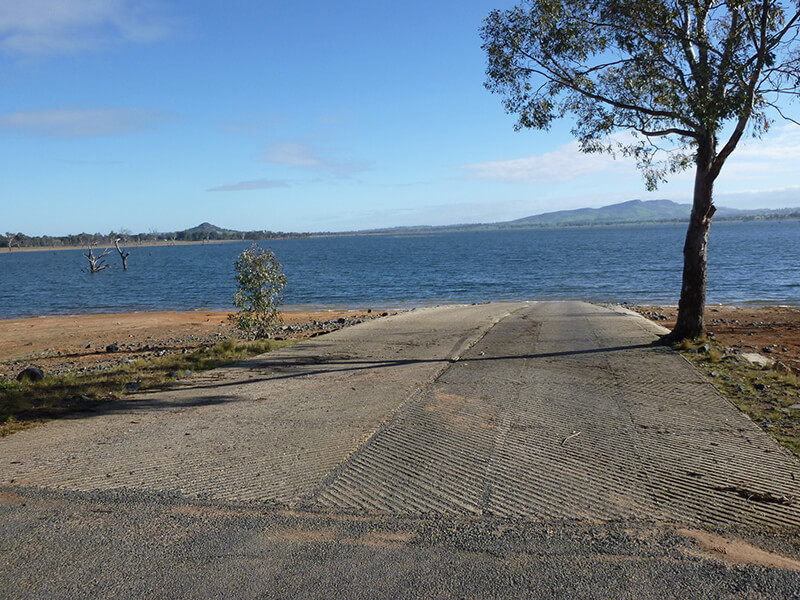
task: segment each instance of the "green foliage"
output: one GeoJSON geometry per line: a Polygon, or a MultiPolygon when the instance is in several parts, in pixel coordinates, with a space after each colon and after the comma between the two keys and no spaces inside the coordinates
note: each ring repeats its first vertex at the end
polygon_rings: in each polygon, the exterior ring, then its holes
{"type": "Polygon", "coordinates": [[[281,266],[272,251],[261,249],[256,243],[241,253],[235,264],[236,278],[239,287],[234,296],[234,305],[240,310],[230,316],[230,320],[247,338],[254,339],[267,338],[283,322],[278,307],[282,301],[283,290],[287,281],[281,266]]]}
{"type": "Polygon", "coordinates": [[[486,88],[504,96],[506,111],[519,117],[517,128],[547,129],[553,120],[572,114],[576,119],[573,131],[585,152],[616,152],[635,158],[643,171],[648,188],[653,188],[668,175],[699,162],[698,148],[705,146],[712,156],[706,158],[713,179],[748,125],[755,136],[767,130],[770,122],[768,112],[782,95],[797,96],[800,79],[800,57],[797,50],[800,16],[797,4],[772,0],[723,2],[676,0],[525,0],[514,9],[491,12],[481,30],[488,61],[486,88]],[[729,122],[733,132],[724,147],[717,153],[717,136],[729,122]],[[611,133],[627,129],[633,137],[608,138],[611,133]]]}

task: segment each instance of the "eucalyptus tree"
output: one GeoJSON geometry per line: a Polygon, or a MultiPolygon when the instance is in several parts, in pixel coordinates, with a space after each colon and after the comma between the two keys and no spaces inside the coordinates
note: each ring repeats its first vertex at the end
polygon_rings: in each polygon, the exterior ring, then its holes
{"type": "Polygon", "coordinates": [[[745,135],[761,136],[776,118],[788,118],[780,102],[797,96],[800,79],[800,54],[799,47],[800,1],[784,2],[769,0],[525,0],[513,9],[492,11],[482,27],[483,48],[488,56],[486,88],[504,96],[505,111],[518,115],[517,128],[547,129],[553,121],[570,115],[574,120],[573,132],[584,152],[608,152],[634,158],[642,170],[647,189],[654,189],[670,175],[691,167],[695,171],[692,209],[684,246],[684,267],[677,323],[670,338],[695,337],[704,331],[703,312],[706,294],[708,233],[714,212],[713,187],[723,166],[745,135]],[[630,134],[611,135],[624,130],[630,134]]]}
{"type": "Polygon", "coordinates": [[[247,337],[251,339],[268,338],[276,328],[284,322],[278,308],[283,300],[283,291],[287,282],[282,266],[273,252],[268,249],[263,249],[254,243],[242,252],[234,264],[238,286],[233,299],[234,305],[240,310],[229,315],[229,320],[247,337]]]}

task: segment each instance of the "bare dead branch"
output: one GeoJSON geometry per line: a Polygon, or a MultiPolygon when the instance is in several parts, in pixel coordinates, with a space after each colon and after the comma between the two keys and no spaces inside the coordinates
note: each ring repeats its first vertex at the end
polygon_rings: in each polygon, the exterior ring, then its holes
{"type": "Polygon", "coordinates": [[[86,271],[93,274],[108,268],[111,265],[105,264],[104,257],[110,254],[112,250],[108,249],[98,256],[95,256],[93,250],[95,243],[89,242],[87,245],[87,253],[82,254],[90,264],[86,271]]]}
{"type": "Polygon", "coordinates": [[[114,240],[114,244],[121,258],[124,270],[127,270],[127,260],[130,254],[130,253],[123,250],[120,246],[120,241],[122,241],[122,238],[118,238],[114,240]]]}

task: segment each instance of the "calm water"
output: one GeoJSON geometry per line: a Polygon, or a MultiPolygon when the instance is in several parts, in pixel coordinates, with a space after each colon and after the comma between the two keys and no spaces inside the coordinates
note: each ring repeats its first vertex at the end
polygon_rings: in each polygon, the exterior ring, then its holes
{"type": "MultiPolygon", "coordinates": [[[[300,306],[386,308],[444,303],[504,300],[579,299],[594,301],[676,303],[679,295],[685,225],[678,225],[637,226],[439,234],[428,236],[364,236],[277,240],[261,243],[275,252],[288,276],[285,305],[300,306]]],[[[235,285],[233,263],[247,242],[190,246],[156,247],[130,247],[129,271],[121,270],[116,252],[106,258],[115,267],[94,275],[80,271],[87,264],[80,251],[0,252],[0,318],[37,315],[165,309],[230,308],[235,285]]],[[[710,239],[708,301],[731,303],[783,303],[800,305],[800,221],[713,224],[710,239]]]]}

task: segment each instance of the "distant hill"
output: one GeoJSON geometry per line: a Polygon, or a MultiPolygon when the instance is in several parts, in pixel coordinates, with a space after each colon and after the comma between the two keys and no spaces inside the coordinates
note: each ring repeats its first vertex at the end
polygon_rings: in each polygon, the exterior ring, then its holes
{"type": "Polygon", "coordinates": [[[182,231],[177,233],[182,233],[191,235],[201,233],[215,233],[219,234],[232,233],[237,233],[233,230],[229,230],[218,227],[208,222],[204,222],[199,225],[182,231]]]}
{"type": "Polygon", "coordinates": [[[552,212],[526,217],[505,223],[511,226],[528,225],[526,226],[550,226],[602,224],[683,220],[689,217],[691,207],[687,204],[680,204],[667,200],[656,200],[650,201],[632,200],[627,202],[596,208],[587,208],[552,212]]]}
{"type": "MultiPolygon", "coordinates": [[[[644,201],[638,199],[597,208],[588,208],[550,212],[509,221],[492,223],[432,226],[402,227],[369,231],[364,233],[431,233],[445,231],[464,231],[514,229],[549,227],[573,227],[626,224],[674,223],[687,223],[691,212],[691,204],[681,204],[665,199],[644,201]]],[[[800,208],[742,210],[718,206],[714,217],[714,221],[751,220],[766,220],[800,218],[800,208]]]]}
{"type": "MultiPolygon", "coordinates": [[[[507,225],[552,226],[639,223],[686,221],[691,214],[691,205],[677,203],[665,199],[646,201],[636,199],[603,207],[551,212],[506,222],[507,225]]],[[[718,220],[732,219],[745,217],[749,213],[760,214],[765,211],[747,211],[722,207],[718,207],[714,218],[718,220]]]]}
{"type": "MultiPolygon", "coordinates": [[[[590,208],[546,213],[502,223],[507,226],[533,226],[537,227],[570,226],[586,226],[590,225],[677,222],[687,222],[691,213],[691,205],[661,199],[648,201],[632,200],[595,209],[590,208]]],[[[743,210],[717,206],[717,210],[713,217],[715,221],[748,220],[765,220],[795,218],[800,218],[800,208],[743,210]]]]}
{"type": "Polygon", "coordinates": [[[173,234],[160,234],[162,235],[172,237],[176,240],[181,241],[201,241],[206,240],[210,241],[225,240],[260,240],[293,237],[306,237],[310,234],[304,233],[293,233],[275,232],[263,230],[255,231],[241,231],[221,228],[208,222],[204,222],[199,225],[173,234]]]}

